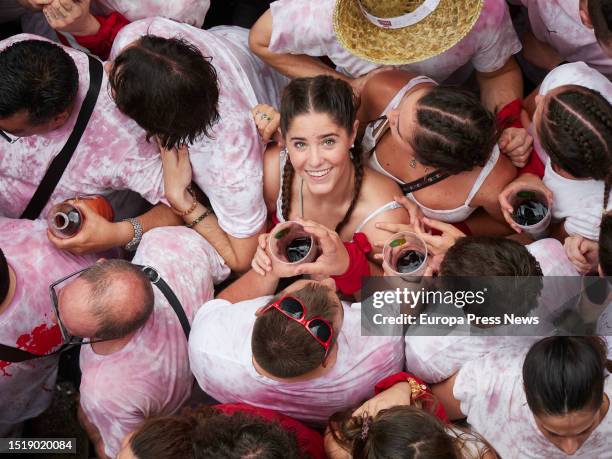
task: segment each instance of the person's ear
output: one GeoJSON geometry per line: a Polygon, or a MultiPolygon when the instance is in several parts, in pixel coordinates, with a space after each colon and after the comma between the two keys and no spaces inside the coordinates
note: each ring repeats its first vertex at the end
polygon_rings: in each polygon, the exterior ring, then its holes
{"type": "Polygon", "coordinates": [[[593,29],[594,27],[591,20],[590,16],[588,12],[588,0],[581,0],[580,2],[579,11],[580,19],[584,26],[590,29],[593,29]]]}
{"type": "Polygon", "coordinates": [[[54,117],[53,118],[51,124],[52,130],[56,129],[64,125],[67,121],[70,116],[70,112],[69,110],[65,110],[59,114],[54,117]]]}

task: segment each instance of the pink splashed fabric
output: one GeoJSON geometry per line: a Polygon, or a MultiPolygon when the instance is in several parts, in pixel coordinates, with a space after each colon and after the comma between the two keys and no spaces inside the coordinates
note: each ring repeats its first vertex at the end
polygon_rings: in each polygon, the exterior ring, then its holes
{"type": "MultiPolygon", "coordinates": [[[[271,10],[273,23],[269,49],[277,53],[304,54],[312,56],[328,56],[341,72],[354,77],[358,77],[380,66],[355,56],[343,48],[335,37],[332,21],[335,0],[321,0],[314,2],[310,0],[280,0],[271,4],[271,10]]],[[[507,6],[503,0],[486,0],[480,17],[469,34],[455,46],[439,55],[417,63],[400,66],[401,69],[430,77],[438,81],[445,81],[457,70],[466,64],[471,63],[475,69],[481,72],[492,72],[502,67],[509,57],[520,51],[521,45],[511,22],[507,6]]]]}
{"type": "Polygon", "coordinates": [[[580,17],[579,6],[580,0],[521,0],[522,4],[528,8],[528,14],[531,30],[537,39],[550,45],[557,51],[564,61],[573,62],[583,61],[612,79],[612,58],[606,56],[597,42],[593,29],[586,27],[580,17]]]}
{"type": "MultiPolygon", "coordinates": [[[[97,257],[93,255],[79,256],[57,250],[48,240],[46,223],[42,221],[16,220],[0,217],[0,246],[11,268],[16,272],[16,289],[13,300],[6,310],[0,314],[0,343],[19,348],[38,354],[47,354],[58,348],[62,341],[61,333],[58,326],[53,322],[53,310],[48,288],[51,283],[65,276],[94,263],[97,257]]],[[[46,409],[51,402],[57,370],[58,357],[49,357],[20,363],[11,363],[0,360],[0,436],[4,436],[11,425],[36,416],[46,409]]]]}
{"type": "Polygon", "coordinates": [[[170,1],[166,0],[97,0],[93,2],[92,9],[95,14],[107,15],[114,11],[119,12],[130,21],[134,21],[150,17],[160,16],[189,24],[200,28],[204,22],[205,17],[210,7],[210,0],[174,0],[170,1]]]}
{"type": "Polygon", "coordinates": [[[161,18],[150,18],[130,24],[117,35],[110,55],[112,60],[128,45],[142,36],[148,34],[165,37],[175,37],[182,38],[196,46],[204,56],[211,57],[218,76],[220,91],[218,106],[220,119],[213,128],[211,137],[203,136],[189,147],[194,180],[209,198],[223,230],[234,237],[243,238],[255,235],[264,225],[267,213],[263,197],[263,148],[250,112],[251,108],[260,102],[279,107],[280,92],[288,80],[265,65],[248,50],[248,30],[237,27],[218,27],[208,30],[202,30],[161,18]]]}
{"type": "MultiPolygon", "coordinates": [[[[154,313],[124,348],[110,355],[97,355],[89,345],[81,350],[80,364],[83,375],[80,390],[82,407],[88,418],[99,430],[103,439],[107,455],[115,458],[124,436],[135,428],[145,417],[171,414],[177,411],[190,395],[193,379],[189,366],[186,338],[176,315],[159,289],[154,287],[155,300],[154,313]]],[[[220,263],[212,246],[194,231],[183,227],[167,227],[155,229],[145,234],[132,263],[155,267],[179,299],[190,322],[200,306],[213,297],[213,282],[219,282],[229,274],[229,269],[220,263]]]]}
{"type": "MultiPolygon", "coordinates": [[[[119,112],[109,94],[107,77],[104,73],[101,89],[91,118],[71,161],[41,216],[45,216],[53,203],[74,197],[78,194],[108,194],[111,190],[130,189],[140,194],[151,203],[157,203],[163,195],[163,175],[158,149],[154,144],[145,142],[145,133],[135,122],[119,112]]],[[[88,59],[84,53],[70,48],[63,48],[73,59],[79,71],[79,86],[76,103],[68,121],[60,128],[45,134],[21,138],[12,145],[0,138],[0,215],[17,218],[26,207],[52,160],[62,149],[73,129],[80,107],[89,87],[88,59]]],[[[22,34],[0,42],[0,50],[16,42],[30,39],[45,40],[37,36],[22,34]]]]}
{"type": "Polygon", "coordinates": [[[219,299],[209,302],[200,309],[194,321],[189,346],[189,355],[193,373],[203,390],[221,403],[239,402],[274,410],[305,422],[323,425],[334,412],[353,406],[374,395],[373,388],[378,381],[403,369],[403,337],[371,337],[361,336],[361,308],[359,302],[351,305],[344,303],[344,322],[338,338],[338,351],[336,363],[326,374],[314,380],[294,383],[284,383],[273,380],[259,374],[252,365],[251,337],[257,308],[267,305],[272,296],[267,296],[234,304],[219,299]]]}
{"type": "MultiPolygon", "coordinates": [[[[526,349],[518,347],[496,352],[464,365],[457,375],[454,387],[454,397],[461,402],[461,412],[467,416],[467,420],[473,429],[487,439],[500,456],[506,459],[577,458],[588,459],[610,457],[609,439],[612,432],[612,417],[609,412],[576,453],[571,456],[565,454],[546,439],[536,425],[534,417],[528,406],[523,386],[522,369],[526,349]]],[[[608,377],[605,382],[604,390],[608,397],[612,397],[612,378],[608,377]]]]}

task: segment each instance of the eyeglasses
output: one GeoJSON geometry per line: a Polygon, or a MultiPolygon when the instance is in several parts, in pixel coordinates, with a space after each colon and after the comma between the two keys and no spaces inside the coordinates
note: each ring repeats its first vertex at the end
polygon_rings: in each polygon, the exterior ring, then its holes
{"type": "Polygon", "coordinates": [[[0,130],[0,136],[5,139],[8,143],[12,144],[16,142],[22,138],[10,135],[4,131],[2,130],[0,130]]]}
{"type": "Polygon", "coordinates": [[[314,317],[308,320],[306,319],[307,313],[306,307],[302,301],[295,297],[291,296],[286,296],[266,307],[262,312],[262,315],[272,309],[276,309],[284,315],[302,325],[317,342],[322,345],[325,351],[324,359],[327,355],[330,348],[333,336],[333,327],[327,320],[320,317],[314,317]]]}
{"type": "Polygon", "coordinates": [[[63,347],[91,344],[108,340],[107,339],[93,340],[84,340],[80,337],[76,337],[70,334],[61,320],[59,312],[58,301],[58,295],[56,289],[57,286],[74,277],[77,276],[91,268],[88,267],[77,271],[54,282],[49,287],[51,300],[54,310],[58,326],[59,326],[63,340],[64,340],[63,347]]]}

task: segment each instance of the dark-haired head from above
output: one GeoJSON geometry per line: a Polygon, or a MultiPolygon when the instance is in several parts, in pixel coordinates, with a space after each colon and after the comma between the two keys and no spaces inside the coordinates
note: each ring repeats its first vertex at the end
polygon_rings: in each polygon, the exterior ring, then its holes
{"type": "Polygon", "coordinates": [[[10,135],[20,137],[45,134],[59,128],[67,122],[73,110],[79,86],[79,74],[75,63],[68,53],[59,46],[45,40],[24,40],[13,44],[0,51],[0,129],[10,135]]]}
{"type": "Polygon", "coordinates": [[[109,75],[111,92],[119,110],[137,122],[147,133],[148,137],[157,136],[167,149],[184,144],[192,144],[201,136],[213,136],[213,129],[219,118],[218,106],[219,94],[219,84],[216,72],[210,58],[203,56],[199,49],[187,41],[177,38],[166,38],[150,35],[146,35],[124,49],[114,60],[109,75]]]}

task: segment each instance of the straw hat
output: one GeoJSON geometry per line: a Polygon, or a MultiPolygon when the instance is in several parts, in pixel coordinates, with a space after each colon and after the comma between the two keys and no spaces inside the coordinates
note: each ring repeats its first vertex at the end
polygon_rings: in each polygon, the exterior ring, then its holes
{"type": "Polygon", "coordinates": [[[334,29],[340,44],[352,54],[378,64],[399,65],[422,61],[439,54],[451,48],[469,33],[481,13],[484,0],[337,0],[333,16],[334,29]]]}

